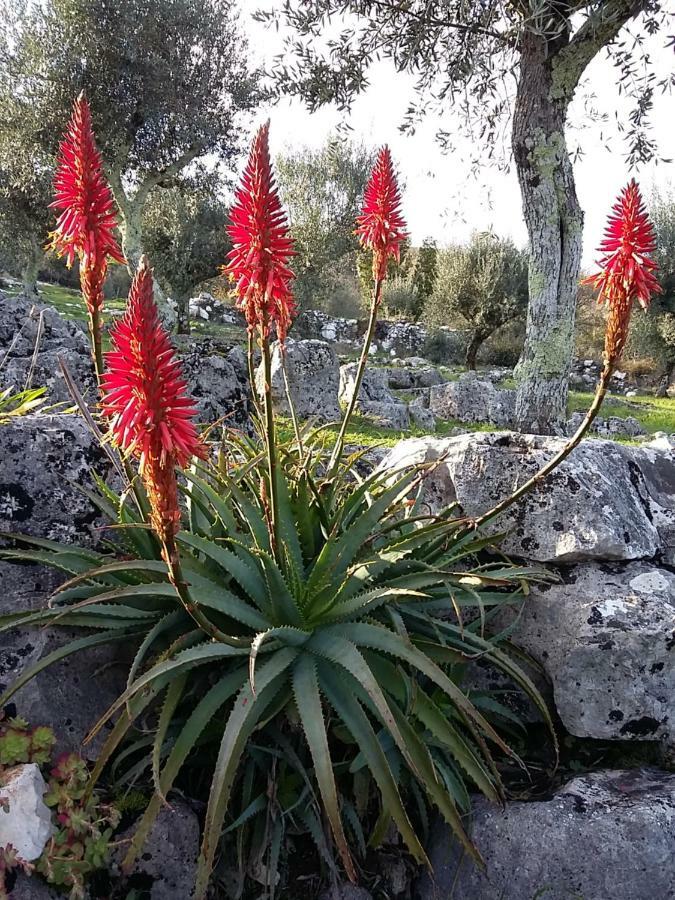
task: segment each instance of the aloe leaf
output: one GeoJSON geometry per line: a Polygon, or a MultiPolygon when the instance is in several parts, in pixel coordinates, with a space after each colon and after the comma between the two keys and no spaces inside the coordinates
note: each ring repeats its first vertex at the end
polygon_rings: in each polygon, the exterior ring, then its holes
{"type": "Polygon", "coordinates": [[[322,704],[319,689],[315,662],[308,654],[303,654],[293,666],[293,689],[297,708],[313,761],[317,782],[327,816],[346,871],[351,881],[356,882],[356,874],[341,820],[336,787],[323,714],[322,704]]]}
{"type": "Polygon", "coordinates": [[[350,689],[338,675],[334,665],[320,662],[318,666],[319,683],[323,692],[338,715],[350,731],[366,758],[368,766],[381,793],[383,803],[390,812],[409,850],[417,861],[429,867],[429,861],[417,837],[404,808],[388,762],[368,718],[350,689]]]}
{"type": "Polygon", "coordinates": [[[204,827],[202,845],[198,863],[195,893],[195,900],[205,900],[209,880],[235,773],[249,736],[264,713],[267,706],[284,685],[284,681],[281,677],[297,656],[297,649],[283,648],[277,652],[260,667],[257,696],[252,695],[250,685],[245,685],[236,700],[226,725],[212,782],[204,827]]]}

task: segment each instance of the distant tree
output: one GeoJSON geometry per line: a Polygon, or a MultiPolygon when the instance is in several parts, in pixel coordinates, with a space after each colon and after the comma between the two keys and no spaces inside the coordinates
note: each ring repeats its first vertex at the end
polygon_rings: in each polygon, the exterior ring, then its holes
{"type": "MultiPolygon", "coordinates": [[[[276,161],[276,170],[281,196],[289,211],[291,230],[296,246],[297,255],[292,262],[296,274],[295,293],[300,305],[305,308],[329,308],[334,295],[345,291],[347,273],[351,273],[353,293],[358,298],[356,259],[358,243],[354,233],[354,221],[360,210],[363,191],[374,160],[373,153],[360,145],[330,139],[323,147],[317,150],[307,148],[280,155],[276,161]]],[[[340,309],[331,308],[332,312],[340,314],[340,309]]]]}
{"type": "Polygon", "coordinates": [[[0,245],[2,249],[2,265],[22,279],[24,295],[35,300],[39,299],[38,273],[45,260],[45,246],[51,215],[48,206],[51,199],[51,168],[46,161],[41,161],[33,154],[30,158],[30,171],[25,171],[26,160],[17,159],[13,152],[6,152],[5,133],[0,132],[0,245]]]}
{"type": "MultiPolygon", "coordinates": [[[[274,68],[279,91],[304,97],[312,110],[332,101],[347,109],[355,96],[368,88],[368,68],[383,57],[415,78],[416,95],[402,124],[412,130],[427,109],[456,109],[465,115],[477,149],[492,156],[501,145],[505,125],[511,120],[511,150],[519,181],[530,246],[529,311],[526,339],[517,372],[519,382],[516,415],[520,429],[554,433],[564,427],[582,246],[583,212],[576,194],[573,168],[565,137],[568,113],[577,88],[592,61],[607,48],[615,65],[617,89],[632,96],[635,106],[622,128],[629,140],[629,163],[639,163],[656,152],[647,127],[654,93],[675,84],[675,71],[658,82],[643,42],[645,36],[667,28],[672,3],[665,0],[386,0],[283,0],[273,10],[257,14],[260,19],[278,19],[292,30],[274,68]],[[633,34],[624,29],[631,22],[639,26],[633,34]]],[[[450,145],[452,132],[440,135],[450,145]]]]}
{"type": "Polygon", "coordinates": [[[432,239],[426,238],[419,249],[417,249],[412,278],[413,285],[418,302],[416,310],[415,321],[422,315],[425,303],[433,293],[436,282],[438,270],[438,249],[436,243],[432,239]]]}
{"type": "Polygon", "coordinates": [[[189,333],[189,318],[188,301],[194,290],[202,281],[217,276],[229,249],[229,242],[225,229],[228,217],[228,206],[211,191],[187,181],[171,188],[157,190],[152,193],[145,208],[143,223],[145,247],[156,270],[161,287],[177,304],[179,332],[189,333]]]}
{"type": "Polygon", "coordinates": [[[650,211],[655,227],[657,242],[655,257],[659,267],[658,279],[663,289],[663,293],[654,297],[648,314],[655,333],[657,354],[663,370],[658,393],[663,396],[675,373],[675,191],[671,190],[664,192],[654,192],[650,205],[650,211]]]}
{"type": "Polygon", "coordinates": [[[15,154],[28,156],[36,146],[52,158],[75,97],[84,88],[91,104],[94,126],[120,213],[123,248],[132,269],[143,251],[143,211],[152,189],[169,185],[197,159],[213,153],[226,165],[238,155],[240,137],[239,114],[257,101],[256,81],[248,66],[246,43],[238,27],[236,0],[41,0],[0,0],[0,122],[11,131],[15,154]]]}
{"type": "Polygon", "coordinates": [[[452,318],[461,317],[472,331],[466,352],[466,366],[475,370],[477,354],[482,344],[500,327],[524,318],[527,310],[527,256],[509,240],[501,239],[492,233],[475,233],[468,245],[452,247],[440,252],[438,270],[434,292],[427,302],[425,309],[425,319],[431,326],[447,325],[452,318]]]}

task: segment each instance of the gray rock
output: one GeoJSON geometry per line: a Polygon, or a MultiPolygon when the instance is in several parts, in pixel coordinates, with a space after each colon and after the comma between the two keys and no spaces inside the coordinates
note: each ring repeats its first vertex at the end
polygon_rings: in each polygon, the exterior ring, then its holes
{"type": "Polygon", "coordinates": [[[319,900],[373,900],[372,894],[365,889],[356,885],[344,884],[326,890],[321,893],[319,900]]]}
{"type": "Polygon", "coordinates": [[[57,351],[51,350],[38,353],[36,357],[10,357],[5,365],[0,371],[0,377],[4,386],[11,386],[17,390],[27,387],[46,387],[46,404],[66,403],[71,407],[74,402],[69,390],[61,366],[63,362],[84,399],[91,405],[97,402],[97,388],[91,356],[88,350],[66,349],[57,351]]]}
{"type": "Polygon", "coordinates": [[[3,773],[0,788],[0,847],[12,846],[20,858],[31,863],[39,857],[54,831],[51,819],[51,812],[42,799],[48,788],[37,764],[31,763],[10,768],[3,773]]]}
{"type": "Polygon", "coordinates": [[[210,423],[223,419],[228,427],[243,429],[249,428],[250,396],[247,375],[236,368],[229,356],[224,354],[215,340],[191,340],[181,347],[178,352],[190,395],[195,399],[200,421],[210,423]]]}
{"type": "MultiPolygon", "coordinates": [[[[572,562],[591,559],[612,560],[650,559],[662,550],[664,539],[657,529],[654,509],[657,503],[650,495],[642,465],[654,465],[654,480],[675,479],[675,463],[671,455],[652,448],[655,460],[651,462],[641,448],[628,448],[608,441],[586,440],[542,484],[486,527],[493,532],[508,532],[501,546],[506,553],[542,562],[572,562]]],[[[407,439],[394,447],[382,465],[394,470],[408,464],[445,459],[426,477],[426,502],[434,510],[445,507],[456,500],[467,515],[475,517],[491,508],[536,472],[564,443],[560,439],[507,432],[471,434],[446,439],[430,438],[407,439]]]]}
{"type": "Polygon", "coordinates": [[[189,300],[189,314],[192,319],[206,321],[216,324],[228,324],[244,328],[246,324],[244,314],[234,307],[214,298],[209,292],[203,292],[189,300]]]}
{"type": "MultiPolygon", "coordinates": [[[[60,541],[92,545],[98,543],[100,519],[96,508],[72,484],[78,483],[91,488],[91,467],[104,476],[108,471],[106,460],[82,419],[74,415],[44,416],[30,414],[0,428],[0,457],[3,461],[0,489],[0,530],[20,532],[60,541]]],[[[118,646],[113,645],[70,656],[41,673],[14,696],[18,712],[35,725],[51,725],[55,729],[59,751],[81,749],[83,739],[96,720],[112,702],[122,685],[118,646]],[[94,674],[106,670],[106,679],[95,679],[94,674]]],[[[7,631],[0,636],[0,682],[6,687],[29,667],[73,635],[58,629],[27,628],[7,631]]],[[[0,561],[0,579],[3,589],[0,607],[4,612],[40,608],[63,577],[49,570],[0,561]]],[[[104,733],[84,751],[93,757],[104,738],[104,733]]]]}
{"type": "Polygon", "coordinates": [[[331,316],[319,310],[305,310],[300,313],[293,325],[293,335],[308,339],[317,339],[335,343],[352,343],[359,339],[361,330],[358,320],[331,316]]]}
{"type": "MultiPolygon", "coordinates": [[[[199,823],[196,815],[182,799],[170,798],[170,808],[163,807],[138,858],[132,874],[144,875],[154,881],[149,891],[150,900],[188,900],[192,895],[196,871],[196,863],[199,850],[199,823]]],[[[118,838],[121,847],[116,856],[116,863],[120,863],[124,854],[125,840],[133,836],[134,830],[133,826],[118,838]]]]}
{"type": "Polygon", "coordinates": [[[397,366],[393,366],[387,370],[388,383],[388,387],[395,390],[408,390],[414,386],[414,370],[405,367],[397,366]]]}
{"type": "Polygon", "coordinates": [[[675,566],[675,458],[672,441],[658,440],[636,447],[625,447],[626,454],[632,462],[632,470],[635,480],[646,492],[646,510],[659,535],[660,543],[659,551],[663,562],[668,565],[675,566]]]}
{"type": "Polygon", "coordinates": [[[63,900],[63,894],[48,885],[39,875],[35,874],[29,876],[21,872],[17,875],[17,879],[11,892],[11,900],[63,900]]]}
{"type": "Polygon", "coordinates": [[[436,432],[436,420],[434,415],[429,408],[424,405],[423,401],[419,400],[415,400],[410,403],[408,407],[411,420],[417,426],[430,434],[436,432]]]}
{"type": "Polygon", "coordinates": [[[416,892],[416,900],[575,900],[663,900],[675,896],[675,857],[671,851],[675,842],[675,775],[649,770],[598,772],[573,779],[549,801],[508,803],[504,811],[481,800],[475,802],[471,834],[487,865],[484,874],[462,855],[443,825],[435,831],[429,852],[436,880],[423,876],[416,892]]]}
{"type": "MultiPolygon", "coordinates": [[[[358,397],[359,401],[369,401],[381,403],[392,403],[396,402],[389,388],[389,369],[366,367],[360,388],[358,397]]],[[[356,377],[358,367],[358,363],[348,363],[340,367],[340,375],[339,398],[342,403],[349,403],[354,393],[356,377]]]]}
{"type": "MultiPolygon", "coordinates": [[[[605,418],[597,417],[592,424],[590,431],[601,436],[609,438],[620,437],[639,437],[645,435],[647,432],[636,418],[629,416],[624,418],[615,416],[605,418]]],[[[584,412],[576,412],[569,419],[567,425],[567,433],[571,436],[577,431],[585,416],[584,412]]]]}
{"type": "Polygon", "coordinates": [[[63,318],[55,309],[40,303],[35,303],[22,295],[12,298],[3,296],[0,307],[0,360],[8,350],[11,358],[20,357],[33,357],[37,343],[39,352],[74,350],[89,355],[89,341],[83,326],[75,322],[63,318]]]}
{"type": "MultiPolygon", "coordinates": [[[[297,415],[301,418],[315,417],[322,421],[334,421],[340,418],[341,413],[338,401],[338,392],[340,381],[340,375],[337,357],[334,350],[327,342],[318,340],[287,340],[285,353],[287,373],[290,391],[297,415]]],[[[290,411],[287,398],[279,347],[275,345],[272,357],[272,392],[275,411],[283,415],[289,415],[290,411]]],[[[260,367],[256,374],[258,392],[262,390],[262,369],[260,367]]]]}
{"type": "Polygon", "coordinates": [[[427,337],[427,330],[422,326],[414,323],[382,320],[377,321],[375,331],[375,341],[382,352],[392,353],[397,356],[420,356],[423,352],[427,337]]]}
{"type": "Polygon", "coordinates": [[[567,730],[576,736],[618,740],[647,740],[668,739],[675,719],[675,656],[671,648],[675,625],[675,573],[642,561],[620,565],[585,563],[565,570],[562,584],[533,585],[518,617],[511,609],[501,613],[495,627],[499,628],[515,623],[510,638],[540,662],[552,682],[555,706],[567,730]]]}
{"type": "Polygon", "coordinates": [[[491,381],[479,379],[473,371],[461,375],[458,381],[443,383],[431,387],[430,408],[437,418],[448,419],[455,419],[462,422],[487,422],[500,426],[512,425],[515,413],[515,391],[497,389],[491,381]]]}
{"type": "Polygon", "coordinates": [[[91,529],[99,524],[96,510],[88,499],[73,486],[73,482],[90,488],[92,467],[104,476],[109,470],[107,459],[82,418],[76,415],[42,415],[38,413],[22,417],[0,427],[0,457],[2,464],[0,479],[0,531],[18,531],[59,541],[93,542],[100,536],[91,529]]]}
{"type": "Polygon", "coordinates": [[[393,400],[391,402],[383,401],[359,400],[356,405],[356,412],[370,419],[379,427],[399,431],[407,431],[410,426],[410,418],[407,404],[393,400]]]}

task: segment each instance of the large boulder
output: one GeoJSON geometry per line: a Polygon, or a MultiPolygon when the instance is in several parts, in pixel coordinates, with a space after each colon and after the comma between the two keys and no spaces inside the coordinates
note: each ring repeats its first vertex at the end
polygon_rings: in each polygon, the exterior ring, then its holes
{"type": "MultiPolygon", "coordinates": [[[[287,340],[285,347],[285,361],[290,393],[297,415],[301,418],[313,417],[323,421],[334,421],[340,419],[340,408],[338,402],[338,394],[340,383],[340,372],[337,357],[334,350],[327,342],[318,340],[287,340]]],[[[275,411],[282,415],[290,415],[279,344],[273,348],[272,361],[272,392],[275,411]]],[[[257,390],[262,393],[262,368],[259,367],[256,374],[257,390]]]]}
{"type": "Polygon", "coordinates": [[[200,421],[210,423],[223,419],[226,425],[233,428],[246,429],[249,425],[250,403],[250,393],[247,375],[238,366],[236,357],[231,356],[232,350],[225,354],[218,342],[211,340],[197,340],[193,338],[188,341],[181,341],[177,349],[190,396],[195,399],[200,421]]]}
{"type": "Polygon", "coordinates": [[[418,356],[423,353],[427,338],[427,332],[424,327],[416,323],[397,321],[378,320],[375,327],[374,342],[379,350],[398,356],[418,356]]]}
{"type": "Polygon", "coordinates": [[[501,614],[497,627],[513,626],[510,638],[540,662],[552,682],[556,709],[567,730],[576,736],[600,739],[645,740],[669,739],[675,722],[675,655],[673,648],[675,629],[675,573],[645,562],[632,562],[627,564],[585,563],[563,570],[561,584],[531,585],[531,591],[518,615],[509,610],[501,614]]]}
{"type": "MultiPolygon", "coordinates": [[[[675,499],[669,486],[675,482],[675,462],[672,452],[651,447],[646,449],[622,446],[608,441],[586,440],[541,484],[486,527],[494,533],[507,533],[501,545],[506,553],[536,561],[565,563],[586,560],[617,560],[650,559],[669,550],[667,542],[675,537],[675,499]]],[[[397,444],[381,464],[393,470],[422,462],[443,462],[430,469],[425,481],[426,503],[434,511],[457,501],[465,514],[475,518],[494,506],[530,477],[565,444],[561,439],[507,432],[466,434],[451,438],[413,438],[397,444]]]]}
{"type": "Polygon", "coordinates": [[[80,391],[88,400],[96,401],[96,385],[88,337],[80,325],[65,319],[54,309],[32,301],[21,295],[14,298],[3,297],[0,302],[0,390],[9,387],[19,391],[25,387],[47,387],[47,400],[51,403],[72,402],[60,364],[64,363],[80,391]]]}
{"type": "Polygon", "coordinates": [[[352,343],[357,342],[362,332],[358,320],[339,317],[333,317],[319,310],[304,310],[298,316],[293,325],[293,335],[307,339],[317,339],[335,343],[352,343]]]}
{"type": "MultiPolygon", "coordinates": [[[[391,403],[396,401],[389,388],[389,370],[384,368],[366,367],[359,391],[358,400],[383,403],[391,403]]],[[[346,404],[352,399],[355,389],[358,364],[354,362],[340,366],[340,379],[339,398],[341,402],[346,404]]]]}
{"type": "Polygon", "coordinates": [[[602,771],[574,778],[548,801],[508,803],[503,810],[480,799],[473,806],[471,835],[487,864],[482,872],[460,850],[444,825],[435,829],[429,851],[435,881],[425,874],[416,892],[416,900],[569,900],[664,900],[675,895],[675,775],[652,770],[602,771]]]}
{"type": "MultiPolygon", "coordinates": [[[[172,797],[160,812],[138,858],[131,877],[142,880],[147,886],[147,896],[152,900],[183,900],[192,896],[196,872],[196,863],[199,850],[199,821],[195,813],[185,801],[172,797]]],[[[119,865],[128,846],[127,842],[133,835],[135,829],[134,826],[117,838],[118,849],[115,855],[115,862],[119,865]]]]}
{"type": "MultiPolygon", "coordinates": [[[[389,386],[389,370],[384,368],[371,368],[365,370],[359,391],[356,407],[357,412],[370,419],[378,426],[398,431],[408,430],[410,426],[410,416],[407,404],[400,401],[391,392],[389,386]]],[[[356,387],[357,363],[349,363],[340,367],[340,401],[344,404],[350,403],[356,387]]]]}
{"type": "MultiPolygon", "coordinates": [[[[82,419],[74,415],[49,416],[36,414],[20,418],[0,428],[0,458],[3,462],[0,486],[0,531],[23,533],[68,543],[94,545],[99,541],[101,520],[97,508],[77,489],[76,484],[91,488],[91,473],[94,469],[104,476],[109,472],[106,458],[82,419]]],[[[55,729],[59,751],[82,750],[83,739],[96,720],[108,707],[123,688],[119,646],[104,646],[67,657],[26,684],[13,698],[18,713],[35,725],[49,724],[55,729]],[[107,671],[105,680],[94,677],[101,670],[107,671]]],[[[0,685],[4,689],[31,666],[74,635],[59,629],[37,628],[11,629],[0,636],[0,685]]],[[[52,570],[0,560],[0,612],[5,613],[36,609],[46,604],[49,594],[63,579],[52,570]]],[[[99,739],[86,747],[85,755],[94,757],[104,737],[102,733],[99,739]]]]}
{"type": "Polygon", "coordinates": [[[491,381],[478,378],[475,372],[462,373],[457,381],[438,384],[431,387],[430,400],[430,409],[437,418],[456,420],[469,423],[487,422],[494,425],[506,427],[512,425],[515,414],[515,391],[497,389],[491,381]]]}

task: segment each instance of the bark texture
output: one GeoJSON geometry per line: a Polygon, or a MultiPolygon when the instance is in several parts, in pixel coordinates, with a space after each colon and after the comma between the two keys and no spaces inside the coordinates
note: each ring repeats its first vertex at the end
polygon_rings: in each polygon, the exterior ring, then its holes
{"type": "MultiPolygon", "coordinates": [[[[570,24],[553,36],[524,30],[520,48],[520,72],[512,132],[512,145],[530,244],[529,301],[525,344],[516,371],[518,386],[516,409],[517,426],[521,431],[547,434],[564,433],[569,378],[574,348],[574,328],[583,234],[583,212],[577,199],[573,171],[566,144],[565,130],[568,108],[580,79],[593,57],[616,36],[624,24],[643,9],[645,0],[607,0],[596,17],[588,19],[570,41],[570,24]]],[[[570,15],[574,4],[569,3],[567,11],[570,15]]]]}

